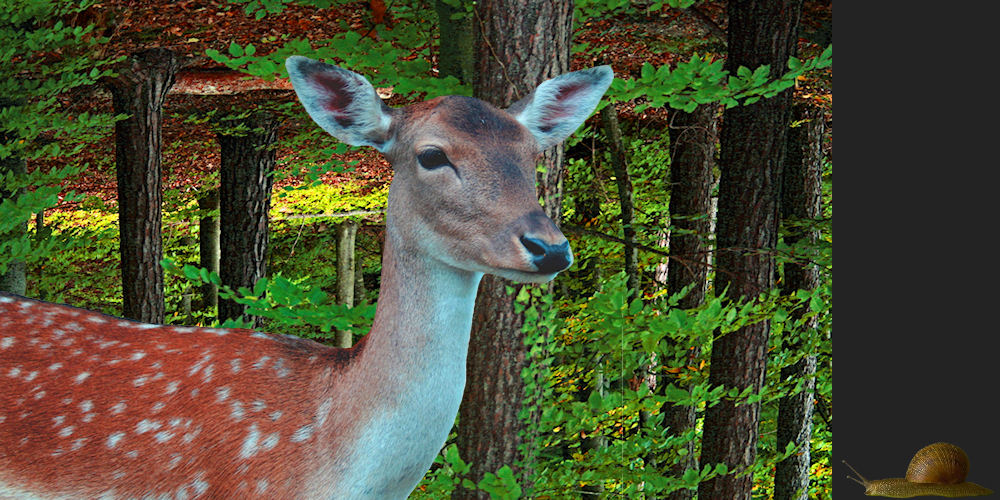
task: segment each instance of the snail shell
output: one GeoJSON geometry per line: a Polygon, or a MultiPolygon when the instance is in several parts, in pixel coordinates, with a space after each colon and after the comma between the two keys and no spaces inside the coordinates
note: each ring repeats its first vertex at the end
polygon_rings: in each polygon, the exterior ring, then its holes
{"type": "Polygon", "coordinates": [[[867,480],[845,462],[858,477],[852,479],[865,487],[865,494],[869,496],[880,496],[894,498],[907,498],[919,496],[963,497],[989,495],[992,491],[977,484],[965,481],[969,468],[969,461],[965,452],[955,445],[941,442],[929,445],[918,451],[910,462],[905,478],[892,478],[876,480],[867,480]]]}

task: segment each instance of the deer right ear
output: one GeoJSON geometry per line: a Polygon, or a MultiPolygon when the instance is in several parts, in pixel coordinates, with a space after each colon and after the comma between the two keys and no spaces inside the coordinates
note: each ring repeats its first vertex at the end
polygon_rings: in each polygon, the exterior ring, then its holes
{"type": "Polygon", "coordinates": [[[513,116],[533,134],[542,151],[562,141],[579,128],[594,110],[612,82],[614,75],[610,66],[600,66],[593,68],[567,73],[541,83],[532,93],[510,106],[506,111],[513,116]]]}
{"type": "Polygon", "coordinates": [[[286,67],[294,89],[300,101],[312,119],[322,128],[338,139],[352,146],[370,145],[383,152],[390,147],[389,132],[392,120],[391,109],[383,103],[368,80],[356,73],[301,56],[291,56],[286,61],[286,67]]]}

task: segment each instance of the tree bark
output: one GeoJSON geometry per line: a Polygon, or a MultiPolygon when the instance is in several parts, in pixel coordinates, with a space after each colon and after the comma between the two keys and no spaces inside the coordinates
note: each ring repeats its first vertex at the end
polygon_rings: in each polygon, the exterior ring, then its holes
{"type": "MultiPolygon", "coordinates": [[[[220,261],[220,277],[223,284],[235,289],[242,287],[252,288],[257,280],[266,276],[268,249],[268,219],[273,172],[276,158],[273,145],[277,138],[278,119],[269,112],[258,112],[243,120],[250,132],[238,134],[219,133],[218,138],[221,148],[220,193],[220,245],[223,250],[220,261]]],[[[245,307],[231,300],[219,300],[219,320],[244,317],[245,307]]],[[[261,326],[260,319],[243,318],[251,321],[254,328],[261,326]]]]}
{"type": "MultiPolygon", "coordinates": [[[[803,380],[803,386],[800,392],[779,399],[777,430],[777,448],[782,452],[789,443],[794,443],[800,450],[777,464],[775,474],[774,500],[806,500],[808,496],[811,439],[816,366],[816,356],[808,353],[799,361],[781,370],[781,380],[803,380]]],[[[823,116],[821,110],[798,105],[793,108],[797,119],[803,124],[789,130],[787,159],[783,175],[781,213],[784,220],[813,220],[821,217],[823,116]]],[[[801,289],[812,290],[820,285],[819,271],[814,265],[790,262],[784,265],[784,282],[782,288],[783,294],[792,294],[801,289]]],[[[786,232],[785,242],[790,245],[802,240],[816,241],[819,235],[814,231],[791,230],[786,232]]],[[[804,328],[813,333],[818,325],[816,316],[808,320],[804,328]]],[[[786,348],[795,351],[802,349],[801,342],[796,342],[786,348]]],[[[802,313],[799,309],[791,318],[798,319],[802,313]]]]}
{"type": "Polygon", "coordinates": [[[116,164],[118,187],[121,265],[123,294],[123,317],[149,323],[163,323],[165,313],[163,283],[161,222],[162,218],[161,145],[162,106],[179,66],[177,55],[166,49],[148,49],[132,55],[109,86],[114,112],[130,115],[127,119],[119,121],[115,124],[116,164]]]}
{"type": "MultiPolygon", "coordinates": [[[[530,363],[521,333],[524,316],[514,311],[516,292],[523,287],[493,276],[485,276],[480,286],[471,334],[466,388],[460,412],[457,443],[461,456],[472,465],[471,476],[478,482],[485,472],[494,472],[504,465],[511,465],[525,493],[530,492],[534,437],[538,413],[533,411],[526,422],[519,418],[525,397],[525,387],[521,372],[530,363]],[[514,286],[514,294],[505,293],[508,286],[514,286]]],[[[485,0],[477,2],[473,20],[475,47],[475,70],[472,95],[505,109],[544,81],[566,72],[569,68],[573,1],[511,0],[485,0]]],[[[563,166],[563,149],[561,145],[544,152],[541,161],[545,171],[540,177],[539,193],[546,214],[558,223],[561,213],[563,166]]],[[[487,494],[458,488],[453,494],[452,499],[489,498],[487,494]]]]}
{"type": "MultiPolygon", "coordinates": [[[[724,111],[721,135],[719,205],[718,211],[717,290],[727,289],[730,298],[751,300],[773,287],[774,265],[773,252],[776,246],[778,229],[779,186],[790,114],[790,90],[751,105],[734,107],[724,111]]],[[[753,475],[744,473],[756,460],[760,404],[724,399],[706,410],[702,447],[701,464],[713,467],[719,463],[727,464],[730,473],[701,483],[698,498],[750,499],[753,475]]],[[[796,33],[802,5],[801,0],[777,0],[765,2],[738,0],[729,3],[729,53],[725,67],[733,74],[740,65],[752,69],[769,63],[772,78],[782,73],[797,41],[796,33]]],[[[712,345],[709,385],[759,392],[765,375],[769,322],[763,321],[721,336],[712,345]]]]}
{"type": "MultiPolygon", "coordinates": [[[[711,232],[711,193],[713,185],[717,132],[716,105],[702,104],[690,113],[672,109],[670,121],[671,181],[670,209],[671,225],[681,231],[670,236],[670,254],[683,258],[669,262],[667,278],[667,291],[672,294],[692,285],[691,291],[676,305],[682,309],[693,309],[703,304],[707,289],[708,265],[708,259],[706,238],[711,232]]],[[[696,407],[688,405],[674,405],[667,403],[662,410],[663,416],[662,425],[670,429],[672,435],[680,435],[694,428],[696,421],[696,407]]],[[[693,440],[686,447],[688,453],[679,459],[670,469],[670,475],[680,477],[686,470],[699,468],[693,440]]],[[[694,490],[684,489],[673,492],[665,498],[672,500],[687,500],[694,497],[694,490]]],[[[678,377],[657,385],[663,387],[672,382],[678,388],[689,389],[678,377]]],[[[699,351],[686,352],[688,359],[700,357],[699,351]]]]}
{"type": "MultiPolygon", "coordinates": [[[[354,296],[356,284],[355,273],[356,264],[355,259],[355,244],[358,225],[357,221],[347,220],[338,225],[337,244],[337,303],[353,307],[355,300],[354,296]]],[[[354,344],[350,330],[339,330],[335,332],[334,343],[335,347],[350,348],[354,344]]]]}
{"type": "MultiPolygon", "coordinates": [[[[219,273],[220,251],[220,224],[218,215],[208,215],[203,213],[199,226],[199,244],[200,266],[212,272],[219,273]]],[[[212,309],[218,307],[218,289],[216,285],[209,283],[205,283],[200,288],[202,310],[212,309]]],[[[199,209],[203,212],[214,212],[219,210],[219,192],[216,188],[198,198],[199,209]]]]}

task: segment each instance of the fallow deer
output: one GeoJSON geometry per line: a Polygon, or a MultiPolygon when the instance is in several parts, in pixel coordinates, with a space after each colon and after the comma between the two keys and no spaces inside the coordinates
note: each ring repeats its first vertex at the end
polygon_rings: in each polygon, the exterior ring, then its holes
{"type": "Polygon", "coordinates": [[[567,239],[541,209],[535,191],[536,155],[572,134],[593,111],[614,77],[608,66],[568,73],[545,82],[505,111],[472,97],[448,96],[399,108],[387,107],[362,75],[295,55],[285,62],[296,93],[313,121],[347,145],[372,145],[386,156],[395,170],[388,201],[380,294],[371,332],[347,350],[297,338],[242,330],[144,324],[81,309],[9,295],[0,295],[0,498],[35,499],[213,498],[218,499],[394,499],[408,496],[431,465],[451,430],[463,392],[474,302],[481,276],[488,273],[523,282],[547,282],[573,262],[567,239]]]}

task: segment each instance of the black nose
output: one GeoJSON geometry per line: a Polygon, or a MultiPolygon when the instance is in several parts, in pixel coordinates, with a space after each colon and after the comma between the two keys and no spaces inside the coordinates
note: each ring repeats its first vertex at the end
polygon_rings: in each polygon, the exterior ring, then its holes
{"type": "Polygon", "coordinates": [[[532,256],[532,261],[539,273],[554,273],[567,269],[572,262],[572,256],[569,249],[568,240],[556,245],[552,245],[534,237],[526,236],[521,236],[520,241],[532,256]]]}

